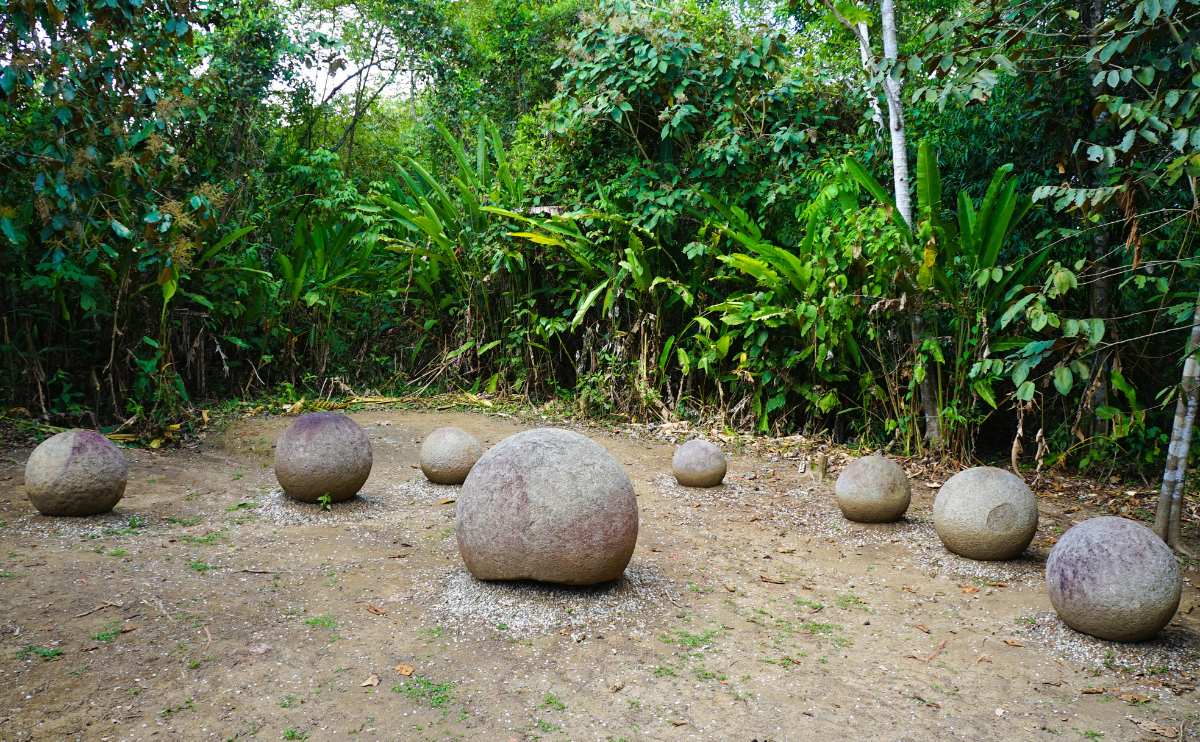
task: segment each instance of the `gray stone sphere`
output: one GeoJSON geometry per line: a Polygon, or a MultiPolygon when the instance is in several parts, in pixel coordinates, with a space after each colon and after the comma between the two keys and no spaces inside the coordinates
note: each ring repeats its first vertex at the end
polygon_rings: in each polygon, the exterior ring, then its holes
{"type": "Polygon", "coordinates": [[[846,466],[840,474],[835,485],[835,497],[844,516],[849,520],[870,523],[895,521],[903,517],[911,501],[911,490],[909,481],[902,467],[894,461],[880,455],[872,455],[857,459],[846,466]]]}
{"type": "Polygon", "coordinates": [[[420,466],[422,471],[431,482],[451,485],[463,483],[470,471],[482,454],[481,444],[477,438],[458,427],[442,427],[433,431],[425,438],[420,451],[420,466]]]}
{"type": "Polygon", "coordinates": [[[276,444],[275,459],[275,474],[280,485],[288,496],[303,502],[318,502],[323,495],[329,495],[331,502],[340,502],[351,498],[359,491],[369,476],[372,466],[372,448],[366,432],[345,414],[322,412],[302,415],[280,436],[276,444]]]}
{"type": "Polygon", "coordinates": [[[638,528],[638,508],[632,484],[622,467],[603,447],[580,434],[560,429],[540,428],[511,435],[486,452],[473,467],[458,498],[456,532],[460,553],[470,573],[480,580],[531,580],[572,585],[590,585],[620,578],[634,551],[638,528]]]}
{"type": "Polygon", "coordinates": [[[1169,623],[1179,606],[1182,590],[1182,575],[1176,558],[1169,547],[1147,527],[1126,518],[1106,516],[1087,520],[1069,529],[1057,542],[1051,551],[1046,566],[1046,580],[1050,600],[1061,619],[1075,630],[1107,640],[1130,642],[1150,639],[1169,623]]]}
{"type": "Polygon", "coordinates": [[[30,501],[41,514],[51,516],[87,516],[109,512],[123,496],[128,479],[128,464],[121,450],[100,433],[89,430],[69,430],[54,435],[37,446],[28,459],[25,470],[25,490],[30,501]]]}
{"type": "Polygon", "coordinates": [[[686,442],[677,448],[673,456],[672,463],[673,472],[680,485],[692,487],[713,487],[721,484],[727,471],[727,461],[721,449],[711,442],[700,439],[694,439],[686,442]]]}
{"type": "Polygon", "coordinates": [[[964,557],[979,560],[1006,560],[1016,558],[1028,547],[1036,532],[1038,517],[1036,497],[1022,479],[1009,471],[994,467],[975,467],[960,472],[949,479],[939,491],[934,501],[933,518],[935,529],[946,548],[964,557]]]}

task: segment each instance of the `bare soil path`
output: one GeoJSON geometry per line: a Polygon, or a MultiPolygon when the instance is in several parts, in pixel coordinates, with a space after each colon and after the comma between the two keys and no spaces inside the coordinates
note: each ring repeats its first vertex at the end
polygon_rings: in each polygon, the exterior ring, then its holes
{"type": "Polygon", "coordinates": [[[585,430],[626,466],[639,496],[642,532],[625,581],[589,590],[477,583],[461,567],[453,535],[455,487],[429,485],[416,467],[420,440],[437,425],[458,424],[490,445],[528,425],[506,417],[446,412],[372,411],[352,415],[371,435],[376,465],[360,498],[327,511],[283,500],[271,473],[272,444],[290,418],[242,419],[193,450],[127,450],[132,469],[126,497],[110,517],[70,520],[39,517],[24,497],[22,471],[28,448],[0,453],[0,740],[444,739],[711,740],[1200,739],[1200,618],[1197,569],[1189,568],[1181,611],[1160,640],[1140,645],[1111,644],[1074,634],[1055,619],[1041,583],[1043,560],[1056,534],[1090,514],[1047,497],[1038,537],[1026,558],[1007,564],[971,563],[943,551],[928,521],[934,491],[917,479],[907,522],[864,527],[841,520],[827,484],[799,471],[796,461],[734,453],[725,486],[711,490],[682,489],[669,477],[670,445],[598,430],[585,430]]]}

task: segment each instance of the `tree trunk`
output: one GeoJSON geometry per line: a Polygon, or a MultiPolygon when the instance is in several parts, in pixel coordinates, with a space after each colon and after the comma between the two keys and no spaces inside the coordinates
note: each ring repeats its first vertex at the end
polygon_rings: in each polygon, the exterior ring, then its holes
{"type": "Polygon", "coordinates": [[[1197,357],[1197,352],[1200,348],[1200,293],[1198,293],[1191,329],[1185,352],[1185,360],[1177,398],[1176,411],[1160,493],[1155,522],[1155,532],[1172,547],[1179,548],[1183,505],[1183,493],[1186,467],[1200,393],[1200,361],[1197,357]]]}
{"type": "MultiPolygon", "coordinates": [[[[887,103],[892,155],[895,202],[902,218],[912,229],[913,223],[907,144],[901,93],[902,85],[896,70],[898,46],[895,12],[895,0],[881,0],[881,15],[884,58],[888,68],[884,81],[887,103]]],[[[925,439],[934,447],[940,447],[942,440],[937,400],[935,395],[931,369],[927,369],[918,386],[920,402],[925,420],[925,439]]],[[[915,302],[910,315],[910,329],[915,353],[919,354],[927,336],[921,303],[915,302]]]]}

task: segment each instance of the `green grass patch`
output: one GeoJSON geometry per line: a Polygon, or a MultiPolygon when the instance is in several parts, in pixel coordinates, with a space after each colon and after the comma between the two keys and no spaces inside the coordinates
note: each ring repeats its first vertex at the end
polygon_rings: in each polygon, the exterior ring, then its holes
{"type": "Polygon", "coordinates": [[[414,675],[402,684],[394,685],[391,690],[395,693],[400,693],[415,701],[427,703],[432,709],[444,709],[453,702],[454,684],[449,682],[438,683],[424,676],[414,675]]]}
{"type": "Polygon", "coordinates": [[[337,625],[337,621],[333,616],[327,615],[320,615],[306,618],[304,622],[308,627],[331,630],[336,629],[337,625]]]}

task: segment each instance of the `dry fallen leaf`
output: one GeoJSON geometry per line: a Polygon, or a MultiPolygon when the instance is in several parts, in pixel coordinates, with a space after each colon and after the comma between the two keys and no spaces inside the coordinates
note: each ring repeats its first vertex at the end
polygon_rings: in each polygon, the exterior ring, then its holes
{"type": "Polygon", "coordinates": [[[401,663],[396,665],[394,669],[399,674],[406,677],[410,676],[414,673],[415,669],[413,666],[401,663]]]}
{"type": "Polygon", "coordinates": [[[1132,693],[1124,693],[1117,696],[1122,700],[1131,705],[1138,705],[1150,702],[1150,697],[1142,694],[1132,693]]]}
{"type": "Polygon", "coordinates": [[[964,594],[969,594],[978,593],[981,589],[973,585],[964,584],[959,586],[961,590],[964,594]]]}
{"type": "Polygon", "coordinates": [[[787,583],[785,579],[778,578],[765,575],[760,575],[760,580],[765,583],[782,585],[787,583]]]}
{"type": "Polygon", "coordinates": [[[1011,639],[1004,639],[1003,642],[1007,645],[1013,647],[1023,647],[1024,645],[1019,641],[1011,639]]]}
{"type": "Polygon", "coordinates": [[[1086,687],[1081,690],[1081,694],[1090,694],[1088,695],[1102,694],[1106,692],[1106,688],[1102,687],[1086,687]]]}
{"type": "Polygon", "coordinates": [[[915,627],[918,630],[926,634],[930,634],[931,633],[929,628],[923,624],[916,624],[915,627]]]}
{"type": "Polygon", "coordinates": [[[386,615],[387,611],[382,608],[372,604],[368,604],[366,607],[367,611],[375,615],[386,615]]]}
{"type": "Polygon", "coordinates": [[[1128,720],[1143,730],[1160,736],[1169,739],[1175,739],[1179,737],[1180,733],[1180,728],[1163,725],[1150,720],[1137,720],[1132,717],[1126,716],[1128,720]]]}
{"type": "Polygon", "coordinates": [[[360,684],[360,687],[374,687],[379,685],[381,681],[378,675],[373,673],[365,680],[360,684]]]}
{"type": "Polygon", "coordinates": [[[442,505],[452,504],[456,502],[456,498],[452,498],[448,497],[449,498],[442,498],[437,504],[442,505]]]}
{"type": "Polygon", "coordinates": [[[997,581],[989,581],[986,583],[989,587],[1000,588],[1004,588],[1008,587],[1008,583],[997,581]]]}

